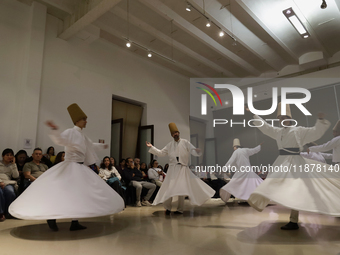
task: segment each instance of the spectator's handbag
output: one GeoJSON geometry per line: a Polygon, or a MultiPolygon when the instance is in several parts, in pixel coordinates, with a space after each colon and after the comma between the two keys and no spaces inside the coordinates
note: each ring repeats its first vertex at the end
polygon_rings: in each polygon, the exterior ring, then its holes
{"type": "Polygon", "coordinates": [[[118,177],[112,177],[108,179],[107,182],[110,186],[112,184],[116,181],[119,181],[118,177]]]}

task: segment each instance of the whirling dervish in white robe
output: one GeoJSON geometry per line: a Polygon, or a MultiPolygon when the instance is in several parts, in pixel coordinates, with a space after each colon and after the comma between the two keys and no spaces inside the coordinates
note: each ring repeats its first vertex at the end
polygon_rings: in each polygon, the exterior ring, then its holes
{"type": "MultiPolygon", "coordinates": [[[[273,164],[273,168],[278,167],[285,170],[269,172],[265,181],[255,189],[248,200],[249,204],[258,211],[262,211],[266,207],[270,200],[292,209],[291,222],[280,229],[298,229],[298,211],[303,211],[319,213],[336,216],[340,216],[340,203],[334,203],[340,196],[340,182],[339,173],[332,171],[327,171],[329,165],[316,161],[304,158],[300,154],[304,144],[318,140],[326,131],[330,127],[330,122],[324,119],[323,114],[319,113],[315,126],[310,128],[289,126],[285,127],[273,127],[255,114],[254,119],[262,120],[258,122],[254,122],[261,132],[276,140],[280,154],[273,164]],[[323,171],[311,171],[313,165],[318,167],[323,171]],[[293,223],[296,225],[289,225],[293,223]]],[[[287,114],[281,116],[281,108],[279,103],[279,110],[278,117],[281,123],[292,120],[289,104],[286,110],[287,114]]]]}
{"type": "Polygon", "coordinates": [[[229,183],[228,183],[220,189],[220,196],[223,201],[226,202],[228,201],[231,195],[232,195],[236,198],[243,200],[248,200],[251,193],[255,190],[257,186],[261,184],[263,181],[257,174],[253,172],[250,164],[249,157],[257,153],[261,150],[261,145],[259,145],[254,148],[240,148],[240,141],[236,138],[233,142],[234,151],[231,157],[225,165],[229,170],[232,166],[236,167],[237,171],[232,178],[229,183]]]}
{"type": "Polygon", "coordinates": [[[317,145],[309,147],[309,151],[308,153],[314,155],[312,154],[318,153],[322,154],[331,155],[332,157],[332,162],[336,164],[340,164],[340,119],[336,124],[333,129],[333,134],[334,138],[329,141],[328,142],[321,145],[317,145]],[[322,153],[332,150],[332,154],[322,153]]]}
{"type": "Polygon", "coordinates": [[[161,150],[158,149],[148,142],[146,143],[149,148],[149,152],[160,157],[168,155],[169,159],[169,166],[167,175],[153,203],[155,205],[163,203],[166,210],[171,211],[171,203],[173,197],[179,197],[179,203],[177,208],[177,212],[183,213],[184,200],[185,196],[188,196],[191,204],[200,206],[214,195],[215,191],[194,174],[192,172],[188,166],[190,154],[196,156],[200,156],[201,154],[200,150],[195,148],[189,141],[181,138],[179,138],[179,132],[175,123],[170,123],[169,126],[170,132],[174,139],[174,140],[169,143],[161,150]]]}
{"type": "MultiPolygon", "coordinates": [[[[333,154],[320,152],[314,152],[308,151],[310,152],[301,152],[300,155],[305,158],[314,160],[319,162],[326,163],[326,159],[331,159],[333,158],[333,154]]],[[[309,148],[313,146],[318,146],[317,144],[312,142],[313,143],[308,143],[307,146],[309,148]]]]}
{"type": "MultiPolygon", "coordinates": [[[[21,219],[37,220],[46,219],[60,219],[71,218],[73,219],[102,216],[117,213],[124,210],[124,200],[92,170],[87,166],[94,164],[98,158],[95,152],[96,149],[103,149],[105,144],[93,143],[89,138],[85,136],[81,128],[75,124],[82,121],[86,124],[86,116],[77,104],[71,104],[68,109],[75,126],[60,133],[56,126],[51,121],[47,124],[53,129],[49,137],[58,145],[65,146],[65,161],[59,163],[46,171],[29,186],[10,206],[10,213],[14,216],[21,219]]],[[[55,232],[58,228],[55,226],[55,232]]]]}

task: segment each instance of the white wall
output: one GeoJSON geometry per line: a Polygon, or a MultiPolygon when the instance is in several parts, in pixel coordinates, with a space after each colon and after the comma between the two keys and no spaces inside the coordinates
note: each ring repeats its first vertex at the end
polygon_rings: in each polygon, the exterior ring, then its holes
{"type": "Polygon", "coordinates": [[[0,147],[1,153],[4,148],[17,148],[19,145],[18,135],[20,126],[20,119],[22,102],[25,96],[22,92],[24,88],[22,77],[24,70],[26,43],[28,36],[28,22],[30,15],[30,8],[27,8],[25,5],[19,4],[15,1],[6,0],[1,2],[0,7],[0,91],[0,107],[1,111],[0,138],[0,147]],[[15,17],[21,17],[20,19],[15,17]]]}
{"type": "MultiPolygon", "coordinates": [[[[75,102],[84,110],[88,117],[88,125],[85,132],[94,142],[104,138],[105,142],[110,142],[111,114],[112,95],[116,95],[141,102],[146,103],[146,125],[155,125],[155,146],[162,148],[172,139],[167,126],[169,122],[175,122],[180,130],[183,138],[190,138],[189,123],[189,79],[154,64],[150,61],[100,39],[89,45],[85,43],[80,39],[75,37],[68,41],[61,40],[57,38],[58,29],[61,25],[59,20],[47,14],[44,51],[43,57],[40,93],[36,97],[39,103],[38,118],[37,123],[24,123],[28,128],[37,125],[36,146],[41,146],[45,151],[52,143],[48,136],[48,128],[43,124],[47,120],[53,120],[62,130],[73,126],[66,109],[68,105],[75,102]]],[[[15,1],[16,10],[19,9],[16,15],[8,15],[8,21],[0,31],[6,30],[16,40],[15,36],[24,37],[25,25],[28,19],[30,7],[15,1]],[[22,17],[18,33],[14,35],[14,25],[8,23],[15,22],[18,16],[22,17]]],[[[20,120],[18,109],[14,114],[6,112],[6,128],[1,128],[2,134],[7,134],[0,137],[1,147],[11,147],[16,151],[22,148],[18,140],[18,131],[12,137],[6,137],[13,131],[11,127],[15,126],[20,120]]],[[[18,48],[23,52],[26,45],[21,38],[19,46],[6,53],[8,69],[16,69],[18,64],[14,58],[19,58],[18,48]]],[[[7,96],[12,98],[17,93],[19,85],[14,86],[6,85],[7,96]]],[[[15,78],[19,80],[23,73],[19,70],[6,80],[12,83],[15,78]]],[[[6,8],[10,9],[11,1],[7,0],[0,4],[0,9],[6,8]]],[[[6,98],[5,104],[10,103],[13,108],[17,104],[6,98]]],[[[109,153],[109,149],[100,153],[99,157],[101,158],[109,153]]],[[[160,163],[164,164],[168,159],[159,159],[160,163]]],[[[61,151],[61,147],[55,146],[57,151],[61,151]]],[[[35,94],[36,90],[26,92],[35,94]]],[[[36,117],[33,112],[31,118],[36,117]]],[[[2,78],[1,89],[4,82],[2,78]]],[[[0,74],[4,73],[1,69],[0,74]]]]}

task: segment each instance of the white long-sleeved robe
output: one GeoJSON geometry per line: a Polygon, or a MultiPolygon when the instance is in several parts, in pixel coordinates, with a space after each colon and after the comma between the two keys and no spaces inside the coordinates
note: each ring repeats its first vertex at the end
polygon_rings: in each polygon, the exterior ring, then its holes
{"type": "Polygon", "coordinates": [[[324,152],[332,150],[333,151],[332,155],[332,162],[337,163],[339,163],[340,161],[340,136],[336,136],[338,137],[334,137],[333,139],[326,143],[321,145],[313,146],[309,148],[311,152],[324,152]]]}
{"type": "Polygon", "coordinates": [[[333,157],[333,155],[328,153],[314,152],[308,152],[310,153],[305,152],[301,152],[300,155],[305,158],[310,159],[324,163],[326,163],[326,159],[332,159],[333,157]]]}
{"type": "Polygon", "coordinates": [[[165,202],[167,200],[172,197],[181,196],[188,196],[192,205],[201,205],[212,197],[216,192],[192,173],[188,166],[190,153],[195,156],[200,156],[195,150],[196,148],[188,141],[184,139],[180,139],[178,142],[172,141],[165,146],[161,151],[153,146],[150,148],[149,152],[160,157],[168,155],[169,159],[169,166],[166,178],[165,179],[153,203],[154,205],[165,202]],[[179,157],[178,162],[176,157],[179,157]]]}
{"type": "Polygon", "coordinates": [[[95,153],[95,148],[100,148],[104,144],[94,144],[85,136],[80,128],[76,126],[74,128],[68,129],[61,134],[57,131],[52,131],[50,137],[56,144],[65,146],[65,161],[62,162],[49,169],[33,182],[11,205],[9,209],[10,213],[14,216],[21,219],[31,219],[35,220],[48,219],[77,218],[97,217],[116,213],[124,210],[124,201],[118,194],[87,166],[96,162],[97,157],[95,153]],[[78,163],[84,162],[83,165],[78,163]]]}
{"type": "Polygon", "coordinates": [[[257,153],[261,150],[261,146],[259,145],[254,148],[239,148],[234,151],[231,157],[225,165],[227,167],[236,166],[237,170],[230,182],[228,183],[220,189],[220,196],[223,201],[226,202],[229,200],[231,194],[240,199],[244,200],[248,200],[251,193],[255,190],[257,186],[261,184],[263,181],[257,174],[251,171],[251,165],[249,159],[249,157],[257,153]]]}
{"type": "MultiPolygon", "coordinates": [[[[328,171],[324,172],[311,171],[299,171],[300,165],[303,170],[305,166],[313,164],[321,166],[321,170],[330,166],[310,159],[306,159],[299,155],[280,155],[273,164],[273,167],[280,166],[291,170],[286,172],[282,171],[269,173],[265,181],[257,187],[248,200],[250,205],[261,212],[271,200],[292,209],[299,211],[305,211],[321,213],[336,216],[340,216],[340,204],[335,202],[340,196],[340,184],[339,173],[328,171]],[[298,171],[293,171],[295,166],[298,171]]],[[[327,120],[317,120],[315,126],[310,128],[302,127],[293,127],[283,128],[273,127],[264,121],[265,123],[262,127],[258,127],[262,132],[276,140],[279,149],[290,148],[302,148],[304,144],[318,140],[325,132],[329,128],[330,124],[327,120]]],[[[262,119],[255,115],[254,118],[262,119]]],[[[253,123],[258,125],[261,123],[253,123]]]]}

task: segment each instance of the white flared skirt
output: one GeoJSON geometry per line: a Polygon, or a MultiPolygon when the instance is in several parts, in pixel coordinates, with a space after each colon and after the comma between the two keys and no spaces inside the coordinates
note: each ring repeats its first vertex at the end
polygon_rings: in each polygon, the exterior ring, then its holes
{"type": "Polygon", "coordinates": [[[339,166],[332,166],[312,160],[304,158],[298,155],[290,155],[288,156],[279,156],[274,163],[272,167],[277,167],[278,172],[269,173],[265,181],[256,188],[248,200],[248,203],[258,211],[262,211],[271,200],[284,206],[295,210],[319,213],[335,216],[340,216],[340,203],[337,202],[340,196],[340,171],[333,171],[339,166]]]}
{"type": "Polygon", "coordinates": [[[224,202],[228,201],[231,195],[232,195],[237,198],[244,200],[248,200],[250,196],[254,191],[263,181],[258,175],[253,172],[236,172],[230,182],[228,183],[220,189],[219,193],[221,198],[224,202]]]}
{"type": "Polygon", "coordinates": [[[161,187],[152,205],[156,205],[164,202],[170,198],[180,196],[188,196],[191,204],[200,206],[201,205],[212,197],[216,193],[213,189],[192,173],[189,167],[180,165],[170,165],[167,174],[161,187]]]}
{"type": "Polygon", "coordinates": [[[68,162],[64,161],[49,169],[38,178],[10,205],[9,210],[10,214],[17,218],[34,220],[49,219],[78,218],[96,217],[118,213],[124,209],[124,202],[120,195],[116,192],[88,167],[74,162],[68,162]]]}

